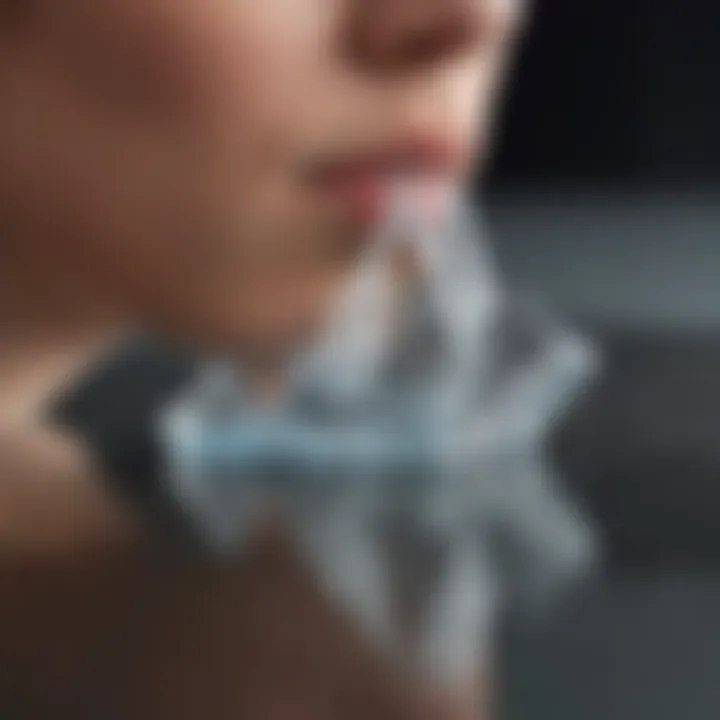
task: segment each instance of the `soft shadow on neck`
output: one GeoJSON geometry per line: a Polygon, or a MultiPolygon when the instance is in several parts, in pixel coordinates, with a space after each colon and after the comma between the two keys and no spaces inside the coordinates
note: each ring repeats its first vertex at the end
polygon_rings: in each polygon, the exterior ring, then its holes
{"type": "Polygon", "coordinates": [[[48,397],[82,372],[84,367],[112,347],[127,331],[118,314],[110,311],[102,302],[102,297],[83,292],[73,277],[52,276],[47,262],[34,266],[15,257],[10,250],[0,269],[0,399],[0,424],[11,422],[26,422],[33,418],[48,397]]]}

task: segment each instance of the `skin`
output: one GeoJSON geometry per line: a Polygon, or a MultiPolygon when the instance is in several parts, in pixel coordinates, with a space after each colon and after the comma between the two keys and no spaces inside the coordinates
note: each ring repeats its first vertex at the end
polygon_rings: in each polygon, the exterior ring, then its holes
{"type": "Polygon", "coordinates": [[[44,294],[69,294],[69,289],[51,287],[72,276],[72,294],[62,302],[78,313],[91,299],[94,310],[126,316],[200,344],[268,357],[284,352],[321,317],[337,287],[354,265],[368,230],[315,191],[307,176],[317,162],[406,142],[407,138],[440,138],[458,151],[451,175],[463,178],[473,156],[484,154],[491,128],[492,108],[521,0],[269,0],[64,0],[17,3],[27,9],[7,16],[0,41],[0,152],[3,240],[25,276],[32,275],[44,294]]]}
{"type": "MultiPolygon", "coordinates": [[[[0,516],[0,634],[0,677],[14,677],[13,692],[0,687],[0,703],[26,717],[48,717],[51,708],[108,717],[103,701],[113,696],[118,717],[201,718],[211,702],[219,717],[276,718],[421,718],[433,704],[418,687],[407,691],[324,598],[284,540],[263,538],[249,557],[233,567],[199,567],[152,549],[132,512],[107,494],[81,448],[38,427],[35,413],[47,393],[115,333],[139,324],[205,351],[232,353],[257,369],[276,365],[315,328],[355,264],[368,235],[367,224],[317,188],[313,172],[320,163],[428,138],[453,149],[448,175],[461,183],[476,157],[482,164],[492,132],[493,108],[521,16],[520,0],[0,0],[0,232],[3,261],[0,270],[0,389],[7,400],[0,417],[2,500],[15,509],[0,516]],[[309,648],[309,656],[279,682],[273,668],[309,648]],[[133,670],[122,688],[100,669],[109,667],[133,670]]],[[[438,717],[463,717],[475,704],[438,696],[438,717]]]]}

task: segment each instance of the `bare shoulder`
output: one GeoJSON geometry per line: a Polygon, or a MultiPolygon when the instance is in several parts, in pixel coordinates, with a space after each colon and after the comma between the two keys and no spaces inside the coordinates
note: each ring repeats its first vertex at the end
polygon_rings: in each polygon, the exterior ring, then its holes
{"type": "Polygon", "coordinates": [[[0,427],[0,560],[25,557],[60,557],[101,548],[131,546],[139,540],[140,527],[133,513],[110,489],[81,445],[72,438],[55,431],[16,425],[0,427]]]}
{"type": "Polygon", "coordinates": [[[0,452],[0,548],[0,716],[12,716],[19,707],[24,717],[41,719],[58,715],[85,717],[192,720],[211,715],[218,717],[386,717],[380,712],[356,712],[354,698],[365,697],[363,707],[388,707],[389,717],[401,718],[405,700],[351,626],[324,598],[313,578],[282,538],[265,537],[240,560],[200,561],[146,543],[117,505],[99,489],[96,475],[82,473],[84,457],[58,438],[12,440],[6,434],[0,452]]]}
{"type": "Polygon", "coordinates": [[[282,534],[264,533],[239,559],[197,559],[151,544],[129,511],[111,496],[80,447],[58,435],[1,433],[0,439],[0,715],[42,719],[57,716],[193,720],[210,715],[220,718],[312,717],[318,720],[381,718],[416,720],[421,717],[414,692],[404,686],[341,610],[326,598],[314,577],[282,534]]]}

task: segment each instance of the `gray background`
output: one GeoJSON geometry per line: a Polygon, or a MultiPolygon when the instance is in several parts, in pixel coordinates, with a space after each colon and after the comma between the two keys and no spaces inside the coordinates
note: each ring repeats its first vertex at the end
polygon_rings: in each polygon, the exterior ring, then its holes
{"type": "Polygon", "coordinates": [[[500,264],[517,287],[546,298],[601,345],[605,358],[605,373],[572,415],[563,422],[549,447],[571,490],[586,505],[607,548],[607,563],[601,576],[583,581],[533,624],[508,616],[503,632],[502,710],[510,720],[700,720],[720,718],[720,84],[720,3],[710,0],[541,0],[535,3],[535,19],[505,111],[503,137],[488,187],[487,212],[500,264]]]}

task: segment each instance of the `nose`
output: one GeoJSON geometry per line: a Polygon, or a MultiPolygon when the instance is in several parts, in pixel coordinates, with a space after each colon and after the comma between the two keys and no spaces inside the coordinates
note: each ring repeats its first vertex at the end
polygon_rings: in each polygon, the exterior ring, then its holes
{"type": "Polygon", "coordinates": [[[406,71],[441,62],[453,56],[472,51],[496,25],[501,5],[507,5],[508,0],[355,0],[350,27],[350,47],[355,61],[375,70],[406,71]]]}

